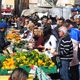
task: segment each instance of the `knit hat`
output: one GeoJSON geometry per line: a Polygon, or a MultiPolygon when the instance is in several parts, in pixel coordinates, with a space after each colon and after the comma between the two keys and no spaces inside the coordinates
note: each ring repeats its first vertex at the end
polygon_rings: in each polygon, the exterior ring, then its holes
{"type": "Polygon", "coordinates": [[[61,31],[65,33],[66,35],[67,31],[67,28],[64,26],[63,26],[59,28],[59,31],[61,31]]]}
{"type": "Polygon", "coordinates": [[[72,7],[71,12],[76,12],[77,10],[77,8],[73,8],[72,7]]]}

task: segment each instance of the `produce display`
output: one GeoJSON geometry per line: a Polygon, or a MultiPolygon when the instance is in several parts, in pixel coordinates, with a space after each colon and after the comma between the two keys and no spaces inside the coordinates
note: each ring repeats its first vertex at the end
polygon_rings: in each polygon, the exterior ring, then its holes
{"type": "Polygon", "coordinates": [[[14,42],[16,43],[14,43],[14,47],[19,48],[24,48],[25,44],[29,43],[26,41],[19,41],[19,43],[14,42]]]}
{"type": "Polygon", "coordinates": [[[34,66],[35,65],[39,67],[42,66],[46,67],[47,65],[48,68],[56,66],[55,65],[54,61],[53,63],[52,61],[49,57],[42,53],[43,54],[39,54],[37,51],[33,50],[33,51],[24,52],[16,53],[15,56],[9,57],[6,58],[2,63],[2,67],[0,68],[5,69],[13,69],[17,67],[26,65],[30,67],[34,66]]]}
{"type": "Polygon", "coordinates": [[[2,67],[2,69],[14,69],[15,67],[15,62],[13,58],[6,58],[4,62],[3,60],[2,67]]]}
{"type": "Polygon", "coordinates": [[[13,30],[7,34],[6,37],[7,39],[12,41],[17,42],[19,43],[21,39],[20,35],[13,30]]]}
{"type": "Polygon", "coordinates": [[[5,75],[9,73],[9,71],[11,71],[16,68],[20,67],[23,68],[28,72],[30,72],[31,69],[35,66],[36,66],[39,68],[36,70],[38,75],[39,71],[38,69],[40,69],[40,71],[50,74],[48,73],[55,73],[57,72],[57,68],[55,64],[56,63],[52,61],[48,55],[47,55],[43,52],[39,52],[38,49],[34,49],[30,48],[30,49],[27,47],[28,43],[28,41],[25,41],[21,40],[21,38],[19,34],[14,31],[16,30],[11,30],[6,36],[7,40],[11,41],[11,43],[10,48],[9,46],[7,50],[6,48],[7,52],[7,55],[1,55],[0,58],[0,75],[5,75]]]}

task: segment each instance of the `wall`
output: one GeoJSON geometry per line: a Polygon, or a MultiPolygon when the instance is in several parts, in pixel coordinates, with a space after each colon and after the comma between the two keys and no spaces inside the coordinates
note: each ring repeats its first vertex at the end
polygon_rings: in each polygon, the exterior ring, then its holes
{"type": "Polygon", "coordinates": [[[14,8],[14,0],[2,0],[2,8],[6,8],[7,6],[10,7],[10,4],[12,9],[14,8]]]}
{"type": "Polygon", "coordinates": [[[58,6],[65,6],[66,4],[69,5],[74,5],[75,1],[76,0],[58,0],[57,5],[58,6]]]}
{"type": "Polygon", "coordinates": [[[29,0],[29,3],[37,3],[39,1],[37,0],[29,0]]]}

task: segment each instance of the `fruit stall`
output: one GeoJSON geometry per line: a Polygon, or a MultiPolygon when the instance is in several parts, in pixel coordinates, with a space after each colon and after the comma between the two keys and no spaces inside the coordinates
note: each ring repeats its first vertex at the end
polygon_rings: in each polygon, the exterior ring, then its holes
{"type": "Polygon", "coordinates": [[[57,72],[57,68],[54,62],[52,62],[52,61],[49,57],[42,53],[43,54],[40,54],[36,51],[38,50],[31,50],[33,51],[29,51],[25,52],[26,51],[20,52],[16,52],[16,54],[9,56],[10,55],[4,56],[6,55],[0,56],[0,65],[1,63],[0,68],[0,75],[6,75],[10,74],[13,69],[20,67],[24,69],[29,73],[31,69],[35,68],[33,67],[36,66],[40,69],[45,73],[48,74],[52,73],[56,73],[57,72]]]}
{"type": "Polygon", "coordinates": [[[20,38],[19,34],[15,34],[14,30],[11,30],[13,31],[6,36],[6,37],[10,42],[11,40],[11,46],[10,44],[9,48],[7,48],[5,53],[6,53],[5,55],[1,55],[0,58],[0,80],[3,80],[4,77],[4,80],[8,80],[9,76],[11,73],[13,69],[20,67],[26,70],[29,74],[29,79],[27,80],[33,80],[33,77],[34,79],[37,74],[38,80],[40,80],[41,77],[39,76],[42,75],[42,80],[47,80],[45,79],[50,80],[52,80],[48,78],[51,78],[47,75],[49,74],[53,73],[51,74],[57,73],[57,67],[55,63],[56,62],[54,62],[50,59],[48,55],[45,54],[45,52],[39,52],[38,49],[31,50],[27,50],[24,45],[26,45],[24,44],[28,42],[26,41],[21,41],[21,36],[20,38]]]}

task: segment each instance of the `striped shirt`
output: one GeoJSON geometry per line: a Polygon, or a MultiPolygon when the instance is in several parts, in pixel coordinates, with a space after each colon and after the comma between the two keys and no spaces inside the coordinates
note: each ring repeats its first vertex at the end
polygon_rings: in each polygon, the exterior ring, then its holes
{"type": "Polygon", "coordinates": [[[61,59],[72,59],[73,55],[73,45],[71,40],[68,34],[67,36],[66,36],[63,38],[61,40],[59,44],[59,55],[61,59]]]}

